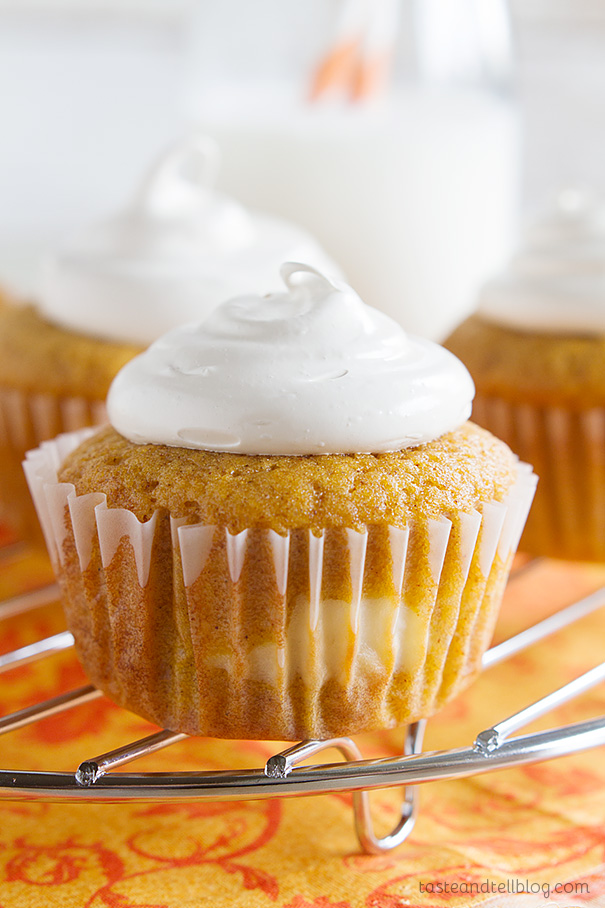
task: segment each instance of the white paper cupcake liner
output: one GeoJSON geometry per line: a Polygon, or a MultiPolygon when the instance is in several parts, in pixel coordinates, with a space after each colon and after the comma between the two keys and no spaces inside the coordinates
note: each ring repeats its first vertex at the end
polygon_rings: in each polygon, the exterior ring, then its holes
{"type": "Polygon", "coordinates": [[[605,408],[595,407],[574,411],[561,406],[539,406],[511,403],[503,399],[478,395],[473,408],[473,420],[503,439],[521,459],[530,461],[540,477],[540,483],[520,546],[531,554],[580,560],[605,561],[605,408]]]}
{"type": "Polygon", "coordinates": [[[41,393],[0,386],[0,445],[8,447],[24,455],[27,450],[62,433],[68,433],[86,426],[100,426],[107,421],[105,405],[102,401],[91,400],[80,396],[58,395],[50,393],[41,393]]]}
{"type": "Polygon", "coordinates": [[[97,426],[106,422],[105,402],[86,399],[80,396],[61,396],[49,393],[39,393],[0,386],[0,512],[3,519],[16,528],[25,538],[39,534],[38,522],[22,469],[22,461],[27,450],[59,434],[73,431],[85,426],[97,426]]]}
{"type": "Polygon", "coordinates": [[[351,733],[367,728],[390,727],[434,712],[478,670],[483,651],[489,643],[504,582],[534,494],[536,479],[530,467],[520,463],[516,482],[503,502],[488,502],[478,511],[414,523],[405,528],[369,526],[362,533],[345,528],[328,528],[319,535],[296,529],[283,536],[271,530],[247,529],[233,536],[224,527],[185,524],[183,520],[161,520],[158,513],[143,524],[128,510],[108,507],[104,494],[76,495],[73,485],[57,482],[57,467],[88,432],[65,435],[28,454],[25,470],[55,568],[64,588],[68,618],[84,665],[92,680],[118,701],[164,725],[195,733],[227,737],[268,737],[284,739],[351,733]]]}

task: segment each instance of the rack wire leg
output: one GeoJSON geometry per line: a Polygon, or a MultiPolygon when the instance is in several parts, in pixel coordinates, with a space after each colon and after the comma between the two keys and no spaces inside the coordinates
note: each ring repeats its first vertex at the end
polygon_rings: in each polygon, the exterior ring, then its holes
{"type": "MultiPolygon", "coordinates": [[[[403,799],[401,809],[401,817],[399,822],[392,832],[382,837],[376,836],[373,827],[369,796],[368,791],[358,791],[353,794],[354,815],[356,832],[361,845],[366,852],[373,854],[380,854],[390,851],[405,841],[412,831],[416,821],[418,810],[418,790],[416,786],[404,786],[403,791],[403,799]]],[[[404,749],[404,755],[408,756],[421,753],[426,720],[422,720],[409,726],[406,730],[404,749]]]]}
{"type": "MultiPolygon", "coordinates": [[[[393,849],[402,843],[410,834],[415,824],[418,808],[418,796],[416,786],[408,786],[403,788],[403,797],[400,820],[392,832],[379,838],[374,831],[368,790],[362,790],[353,792],[353,803],[355,827],[360,844],[367,853],[381,854],[393,849]]],[[[269,758],[264,770],[266,776],[273,778],[286,778],[295,766],[314,755],[330,748],[335,748],[350,762],[363,759],[361,752],[355,743],[349,738],[344,737],[318,741],[305,741],[269,758]]],[[[409,726],[406,730],[404,749],[404,756],[410,756],[420,753],[426,722],[422,720],[409,726]]]]}

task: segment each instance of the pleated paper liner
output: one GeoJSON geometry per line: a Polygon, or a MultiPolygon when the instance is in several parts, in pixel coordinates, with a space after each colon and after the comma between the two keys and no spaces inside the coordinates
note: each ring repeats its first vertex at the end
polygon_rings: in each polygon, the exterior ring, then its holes
{"type": "Polygon", "coordinates": [[[0,518],[13,528],[26,542],[43,544],[39,522],[26,481],[22,463],[26,452],[47,439],[88,426],[97,426],[107,422],[104,402],[73,396],[60,396],[48,393],[39,393],[0,386],[0,518]]]}
{"type": "Polygon", "coordinates": [[[270,530],[250,528],[232,536],[224,527],[186,524],[160,511],[143,524],[129,510],[108,507],[103,493],[78,496],[71,484],[57,482],[57,467],[84,436],[79,432],[45,443],[27,456],[26,471],[51,556],[63,589],[68,619],[82,663],[92,681],[117,702],[165,727],[208,736],[289,740],[350,734],[368,729],[397,726],[434,713],[474,677],[490,640],[504,584],[533,496],[536,480],[530,467],[519,463],[516,482],[503,502],[489,501],[471,513],[463,512],[412,523],[404,528],[372,524],[361,533],[347,528],[327,528],[319,535],[297,528],[282,536],[270,530]]]}
{"type": "Polygon", "coordinates": [[[575,411],[561,406],[540,406],[512,403],[500,397],[487,397],[479,394],[474,402],[473,420],[503,439],[520,458],[532,463],[540,479],[535,499],[521,541],[521,548],[531,554],[576,560],[605,561],[605,408],[593,407],[575,411]]]}

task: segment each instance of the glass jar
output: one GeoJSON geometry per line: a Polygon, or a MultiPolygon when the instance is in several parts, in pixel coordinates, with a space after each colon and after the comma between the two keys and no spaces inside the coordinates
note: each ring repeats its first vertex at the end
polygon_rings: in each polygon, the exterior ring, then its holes
{"type": "Polygon", "coordinates": [[[364,299],[399,320],[410,331],[439,340],[472,309],[478,287],[507,257],[516,225],[519,181],[519,135],[517,109],[512,94],[510,35],[507,8],[501,0],[308,0],[303,4],[283,4],[282,0],[258,0],[253,4],[228,0],[220,4],[199,3],[191,48],[191,70],[187,103],[194,121],[218,140],[224,157],[218,185],[248,204],[300,222],[317,236],[364,299]]]}

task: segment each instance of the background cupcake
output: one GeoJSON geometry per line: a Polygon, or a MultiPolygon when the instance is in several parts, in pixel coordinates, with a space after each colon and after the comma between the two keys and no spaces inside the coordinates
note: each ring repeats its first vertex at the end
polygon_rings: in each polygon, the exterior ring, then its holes
{"type": "Polygon", "coordinates": [[[558,204],[528,230],[522,246],[504,274],[486,286],[480,298],[478,312],[460,325],[444,344],[470,368],[477,390],[473,413],[476,422],[501,436],[521,458],[531,461],[541,479],[521,545],[532,554],[575,559],[605,560],[605,206],[575,191],[560,196],[558,204]]]}
{"type": "Polygon", "coordinates": [[[112,426],[87,436],[64,436],[29,454],[26,470],[63,591],[69,623],[88,676],[116,701],[166,727],[212,736],[285,739],[329,736],[403,724],[434,712],[475,676],[491,634],[511,558],[533,494],[534,478],[503,443],[466,421],[474,392],[468,373],[455,358],[432,342],[407,337],[395,322],[364,304],[345,284],[328,280],[306,265],[283,268],[288,293],[236,298],[218,308],[203,324],[175,328],[119,372],[108,398],[112,426]]]}
{"type": "Polygon", "coordinates": [[[284,220],[250,211],[212,189],[218,163],[217,146],[198,134],[169,150],[147,176],[131,205],[119,215],[79,234],[44,263],[40,294],[34,306],[5,306],[0,312],[0,513],[28,536],[38,526],[20,466],[26,450],[61,432],[105,421],[104,402],[110,383],[121,366],[171,327],[203,316],[226,297],[251,289],[264,293],[274,287],[276,270],[284,258],[302,257],[335,274],[339,271],[308,233],[284,220]]]}

